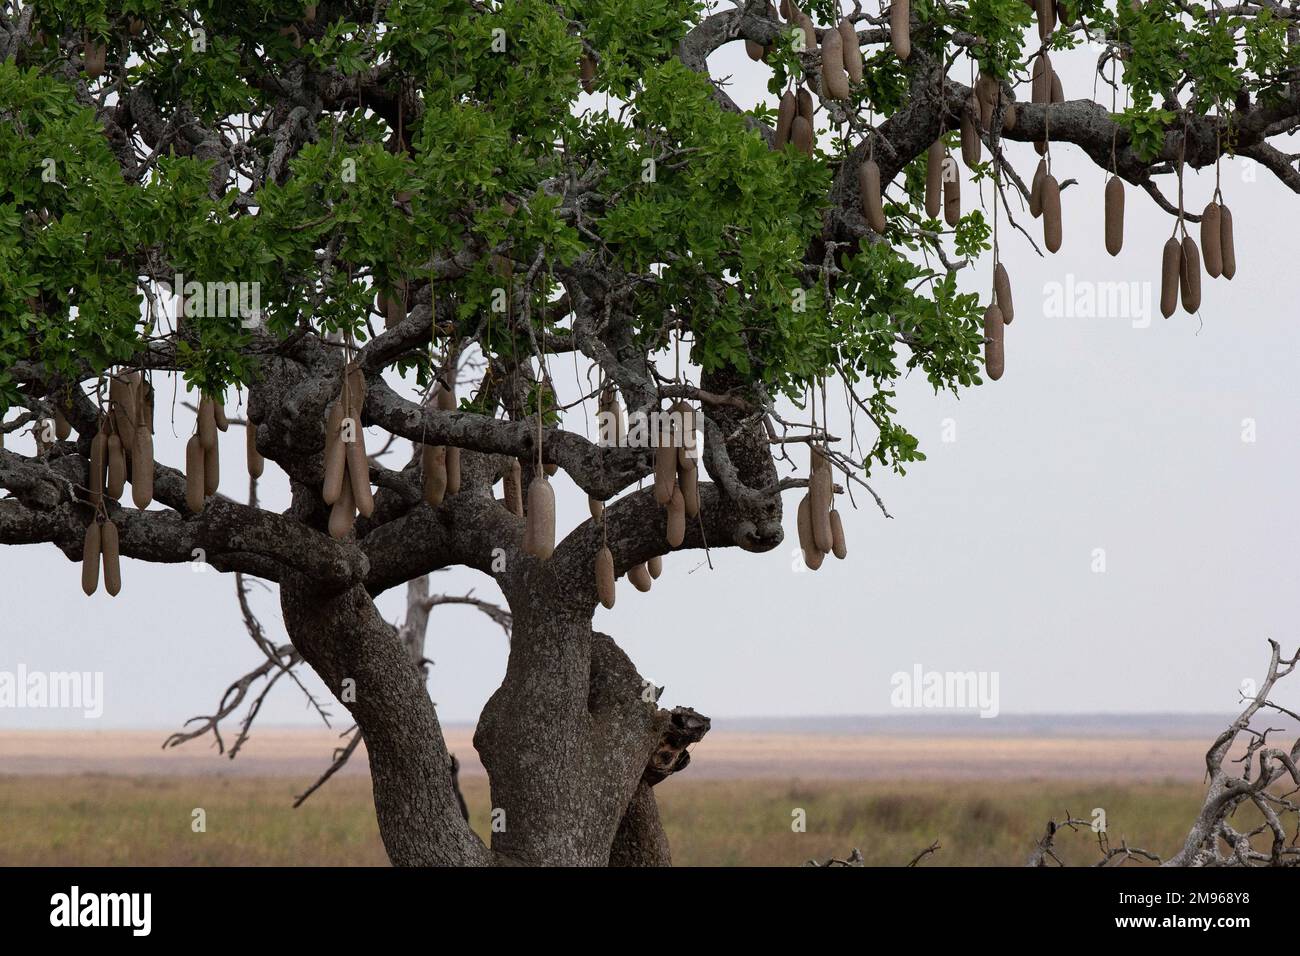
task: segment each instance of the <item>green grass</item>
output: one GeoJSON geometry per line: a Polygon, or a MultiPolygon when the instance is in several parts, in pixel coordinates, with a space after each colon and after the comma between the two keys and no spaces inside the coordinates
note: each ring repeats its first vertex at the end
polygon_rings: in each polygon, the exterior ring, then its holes
{"type": "MultiPolygon", "coordinates": [[[[798,865],[809,859],[845,855],[858,846],[870,865],[902,865],[936,839],[943,847],[922,865],[1022,865],[1049,818],[1090,817],[1094,807],[1105,807],[1112,844],[1123,840],[1167,856],[1180,846],[1202,797],[1202,786],[1183,783],[1120,785],[1018,780],[974,781],[957,784],[856,782],[692,781],[685,776],[657,787],[664,822],[678,865],[798,865]],[[807,811],[807,832],[796,833],[790,828],[795,807],[807,811]]],[[[386,860],[373,817],[367,778],[336,778],[295,811],[291,800],[311,781],[284,779],[87,776],[67,777],[0,777],[0,865],[385,865],[386,860]],[[193,809],[206,811],[206,833],[192,832],[193,809]]],[[[1066,863],[1086,864],[1097,860],[1095,834],[1064,833],[1057,842],[1066,863]]],[[[471,778],[465,788],[475,829],[486,834],[488,803],[486,781],[471,778]]]]}

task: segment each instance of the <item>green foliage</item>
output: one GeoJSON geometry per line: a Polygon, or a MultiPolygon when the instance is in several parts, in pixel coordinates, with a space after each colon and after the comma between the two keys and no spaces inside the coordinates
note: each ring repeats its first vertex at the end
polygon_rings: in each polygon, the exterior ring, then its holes
{"type": "MultiPolygon", "coordinates": [[[[924,456],[895,418],[894,382],[917,368],[937,391],[978,385],[982,336],[979,296],[958,293],[953,275],[931,266],[941,240],[959,258],[976,258],[990,245],[986,211],[972,208],[953,231],[924,215],[925,154],[908,164],[889,192],[887,241],[826,252],[821,245],[824,214],[837,156],[770,150],[749,124],[772,115],[771,102],[742,117],[719,109],[709,83],[673,57],[677,43],[708,11],[698,0],[521,0],[484,6],[464,0],[392,0],[377,31],[364,5],[306,31],[298,0],[178,3],[171,0],[48,0],[38,6],[38,25],[51,41],[0,67],[0,370],[34,357],[71,377],[128,361],[164,326],[143,292],[175,272],[192,281],[257,283],[266,332],[283,337],[305,327],[369,338],[374,291],[426,280],[433,260],[473,246],[505,251],[515,266],[512,279],[489,257],[436,291],[455,302],[459,325],[499,355],[529,354],[530,338],[492,316],[493,297],[541,255],[554,267],[585,260],[657,278],[637,284],[627,311],[643,348],[663,348],[671,322],[688,324],[694,360],[707,369],[729,367],[796,402],[827,374],[843,374],[858,390],[880,436],[864,464],[899,469],[924,456]],[[166,143],[135,182],[124,179],[109,139],[63,68],[81,36],[107,43],[110,68],[170,116],[180,103],[206,128],[249,128],[247,169],[263,169],[281,141],[282,115],[267,123],[268,108],[308,63],[340,88],[361,74],[384,77],[375,98],[418,88],[424,110],[382,118],[378,106],[324,113],[278,176],[229,195],[211,196],[212,164],[189,142],[166,143]],[[561,203],[572,160],[604,198],[584,208],[582,225],[561,203]],[[579,61],[586,50],[597,59],[594,92],[612,107],[578,113],[579,61]]],[[[1245,20],[1174,0],[1108,6],[1101,0],[1069,0],[1096,40],[1119,44],[1129,104],[1117,118],[1141,155],[1154,156],[1179,118],[1163,100],[1169,90],[1190,89],[1188,110],[1203,115],[1243,95],[1280,97],[1297,57],[1286,44],[1286,22],[1264,10],[1245,20]]],[[[989,75],[1020,80],[1038,44],[1024,0],[977,0],[953,5],[914,0],[913,46],[931,55],[967,54],[989,75]]],[[[189,315],[179,357],[188,381],[212,392],[254,378],[250,333],[235,316],[189,315]]],[[[877,122],[908,103],[910,75],[887,46],[868,47],[865,79],[852,90],[857,114],[877,122]]],[[[787,88],[802,64],[787,41],[768,56],[773,95],[787,88]]],[[[544,308],[553,287],[543,283],[532,293],[531,314],[538,331],[557,322],[544,308]]],[[[839,9],[829,0],[813,0],[808,9],[825,25],[839,9]]],[[[400,364],[427,381],[429,357],[413,354],[400,364]]],[[[14,396],[7,371],[0,371],[0,409],[14,396]]],[[[1077,42],[1058,33],[1053,49],[1077,42]]]]}

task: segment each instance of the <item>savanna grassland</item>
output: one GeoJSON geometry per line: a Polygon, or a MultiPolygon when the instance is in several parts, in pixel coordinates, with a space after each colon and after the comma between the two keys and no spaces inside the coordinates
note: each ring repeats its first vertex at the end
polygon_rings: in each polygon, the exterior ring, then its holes
{"type": "MultiPolygon", "coordinates": [[[[691,780],[684,776],[657,789],[677,865],[791,865],[861,849],[869,865],[902,865],[937,839],[943,847],[922,865],[1021,865],[1050,817],[1090,817],[1093,807],[1106,807],[1112,843],[1123,839],[1167,855],[1180,844],[1202,795],[1200,784],[1178,781],[1148,784],[1073,783],[1057,780],[966,780],[953,784],[930,780],[914,784],[851,781],[691,780]],[[792,810],[807,810],[807,833],[792,832],[792,810]]],[[[291,801],[312,781],[282,777],[50,776],[0,776],[0,865],[386,865],[373,815],[368,779],[361,775],[337,777],[295,811],[291,801]],[[206,833],[191,831],[193,809],[206,811],[206,833]]],[[[1057,840],[1066,863],[1093,863],[1096,858],[1096,835],[1082,831],[1057,840]]],[[[489,819],[486,779],[467,778],[464,789],[475,829],[486,835],[489,819]]]]}

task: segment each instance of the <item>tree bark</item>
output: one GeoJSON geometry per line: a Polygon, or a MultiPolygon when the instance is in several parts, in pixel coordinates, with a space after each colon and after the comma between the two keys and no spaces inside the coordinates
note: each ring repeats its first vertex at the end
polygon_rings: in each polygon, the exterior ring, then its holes
{"type": "Polygon", "coordinates": [[[324,592],[298,576],[281,583],[281,601],[285,623],[295,647],[351,713],[365,739],[370,766],[377,822],[388,856],[394,865],[480,865],[490,862],[490,853],[461,816],[451,759],[422,676],[391,625],[383,619],[360,584],[340,593],[324,592]]]}
{"type": "Polygon", "coordinates": [[[650,867],[671,866],[671,856],[669,844],[661,823],[656,799],[649,783],[642,781],[638,785],[620,823],[610,855],[609,865],[616,867],[650,867]]]}

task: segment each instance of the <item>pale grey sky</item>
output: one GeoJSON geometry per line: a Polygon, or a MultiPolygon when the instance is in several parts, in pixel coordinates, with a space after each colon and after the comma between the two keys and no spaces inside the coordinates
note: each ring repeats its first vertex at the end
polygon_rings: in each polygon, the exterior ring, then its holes
{"type": "MultiPolygon", "coordinates": [[[[1292,315],[1292,233],[1300,200],[1250,163],[1224,162],[1222,189],[1235,217],[1239,270],[1234,281],[1205,279],[1201,315],[1161,319],[1155,302],[1143,316],[1043,315],[1055,283],[1153,282],[1172,222],[1145,194],[1129,186],[1125,248],[1116,260],[1103,251],[1101,213],[1104,175],[1070,145],[1053,149],[1058,178],[1079,178],[1063,195],[1066,240],[1060,254],[1040,260],[1022,238],[1003,231],[1003,253],[1013,281],[1017,317],[1006,333],[1006,376],[960,397],[934,397],[922,378],[899,383],[899,412],[930,457],[903,477],[875,479],[894,519],[886,520],[860,495],[858,512],[841,503],[851,555],[814,573],[799,571],[793,531],[794,493],[787,497],[787,543],[769,555],[717,549],[709,571],[700,552],[671,555],[649,596],[621,583],[615,609],[597,611],[596,627],[613,635],[648,678],[667,686],[664,701],[719,716],[889,713],[892,674],[921,665],[925,670],[998,672],[1002,712],[1229,711],[1241,679],[1262,676],[1269,637],[1297,643],[1300,501],[1297,495],[1300,327],[1292,315]],[[1105,549],[1105,572],[1094,573],[1095,549],[1105,549]]],[[[104,717],[93,725],[174,727],[194,714],[211,712],[225,686],[260,659],[241,626],[230,575],[127,561],[120,597],[81,595],[78,568],[49,547],[0,548],[5,590],[0,669],[104,671],[104,717]]],[[[473,721],[503,673],[507,646],[497,626],[469,609],[438,608],[430,626],[431,691],[446,721],[473,721]]],[[[736,43],[714,55],[715,74],[735,74],[737,100],[752,103],[765,82],[736,43]]],[[[89,727],[78,713],[0,709],[0,727],[89,727]]],[[[286,685],[274,694],[260,718],[269,724],[311,723],[300,693],[286,685]]],[[[223,442],[223,493],[243,499],[243,436],[234,428],[223,442]]],[[[1067,98],[1090,93],[1095,52],[1059,57],[1067,98]]],[[[478,573],[459,570],[435,576],[435,589],[495,597],[494,583],[478,573]]],[[[586,517],[585,500],[561,478],[561,530],[586,517]]],[[[160,403],[158,456],[179,463],[188,421],[171,438],[160,403]]],[[[1197,212],[1211,195],[1213,171],[1188,176],[1188,205],[1197,212]]],[[[281,507],[288,492],[284,476],[269,463],[262,498],[281,507]]],[[[274,592],[254,598],[274,639],[283,640],[274,592]]],[[[964,273],[967,287],[986,292],[992,263],[986,258],[964,273]]],[[[1030,145],[1006,148],[1027,180],[1037,160],[1030,145]]],[[[401,612],[400,588],[380,600],[391,620],[401,612]]],[[[1300,704],[1299,686],[1283,689],[1280,700],[1300,704]]],[[[1021,224],[1041,238],[1041,223],[1023,214],[1021,224]]]]}

